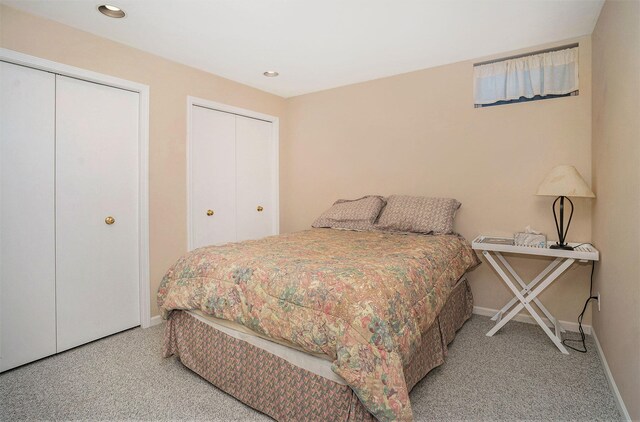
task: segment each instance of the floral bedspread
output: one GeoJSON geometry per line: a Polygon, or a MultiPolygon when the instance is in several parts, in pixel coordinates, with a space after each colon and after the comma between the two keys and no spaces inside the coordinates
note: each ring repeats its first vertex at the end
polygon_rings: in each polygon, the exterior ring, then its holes
{"type": "Polygon", "coordinates": [[[215,317],[237,322],[263,335],[295,344],[310,352],[327,354],[333,361],[332,369],[347,382],[370,412],[380,420],[412,420],[412,412],[403,370],[420,343],[421,337],[438,315],[456,281],[470,268],[479,263],[468,242],[457,236],[406,235],[381,232],[362,232],[327,229],[311,230],[255,240],[197,249],[180,258],[164,277],[156,299],[165,319],[173,309],[200,310],[215,317]]]}

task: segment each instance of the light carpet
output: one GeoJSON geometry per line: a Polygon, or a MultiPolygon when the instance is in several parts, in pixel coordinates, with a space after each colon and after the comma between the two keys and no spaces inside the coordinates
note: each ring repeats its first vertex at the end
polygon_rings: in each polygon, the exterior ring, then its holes
{"type": "MultiPolygon", "coordinates": [[[[145,329],[133,329],[31,364],[0,374],[0,420],[183,420],[250,421],[271,420],[266,416],[257,412],[216,388],[186,368],[175,358],[164,359],[160,356],[163,325],[145,329]]],[[[511,321],[493,338],[484,336],[494,323],[485,317],[473,316],[463,327],[450,347],[446,363],[435,369],[412,390],[411,398],[415,420],[621,420],[592,339],[588,336],[588,354],[573,352],[567,356],[560,353],[538,326],[511,321]]]]}

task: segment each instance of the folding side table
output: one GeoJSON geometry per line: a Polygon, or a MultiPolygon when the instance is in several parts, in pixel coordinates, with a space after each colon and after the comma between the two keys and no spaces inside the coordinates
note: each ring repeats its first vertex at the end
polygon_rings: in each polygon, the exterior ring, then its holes
{"type": "Polygon", "coordinates": [[[568,250],[550,249],[551,241],[544,247],[516,246],[512,244],[508,244],[509,238],[481,235],[472,242],[473,249],[480,251],[513,293],[514,297],[500,310],[491,318],[497,323],[486,335],[492,336],[509,321],[515,317],[523,308],[527,310],[548,336],[562,353],[569,354],[562,342],[562,333],[566,331],[538,298],[541,292],[577,261],[584,262],[599,260],[599,251],[589,244],[569,243],[576,249],[568,250]],[[516,272],[501,253],[544,256],[555,258],[540,274],[527,284],[516,272]],[[548,326],[532,305],[532,301],[551,323],[552,327],[548,326]]]}

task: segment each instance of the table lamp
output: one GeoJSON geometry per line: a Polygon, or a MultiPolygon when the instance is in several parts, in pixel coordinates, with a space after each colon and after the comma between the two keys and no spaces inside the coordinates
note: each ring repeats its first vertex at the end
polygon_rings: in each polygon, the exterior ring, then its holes
{"type": "Polygon", "coordinates": [[[568,197],[580,197],[595,198],[595,194],[591,190],[574,166],[566,165],[558,165],[550,171],[538,188],[536,195],[545,196],[557,196],[552,206],[558,237],[558,242],[549,248],[554,249],[573,250],[573,247],[568,245],[565,240],[573,214],[573,203],[568,197]],[[564,225],[564,203],[565,199],[570,203],[571,209],[566,227],[564,225]],[[556,210],[556,205],[559,200],[559,214],[556,210]]]}

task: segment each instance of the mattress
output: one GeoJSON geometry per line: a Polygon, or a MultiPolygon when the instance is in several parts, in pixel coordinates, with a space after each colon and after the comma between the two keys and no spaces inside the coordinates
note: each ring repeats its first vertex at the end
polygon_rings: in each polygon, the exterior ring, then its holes
{"type": "MultiPolygon", "coordinates": [[[[297,345],[280,340],[268,339],[263,335],[255,332],[240,324],[208,315],[198,310],[186,312],[198,320],[219,331],[234,338],[245,342],[283,359],[293,365],[339,384],[346,385],[346,381],[331,370],[331,358],[325,354],[313,353],[305,351],[297,345]]],[[[456,284],[454,291],[460,283],[467,281],[464,275],[456,284]]]]}
{"type": "Polygon", "coordinates": [[[200,311],[187,311],[187,313],[211,327],[231,337],[245,342],[272,354],[298,367],[336,383],[346,385],[346,381],[336,374],[331,369],[331,359],[326,355],[309,353],[292,344],[286,345],[281,342],[266,339],[262,336],[252,331],[240,324],[206,315],[200,311]]]}

